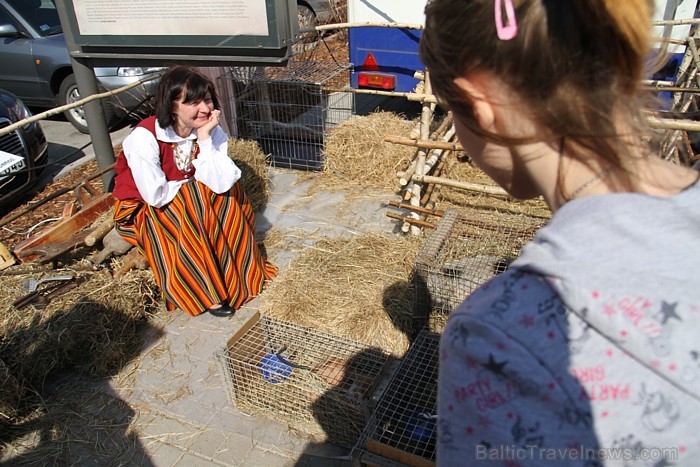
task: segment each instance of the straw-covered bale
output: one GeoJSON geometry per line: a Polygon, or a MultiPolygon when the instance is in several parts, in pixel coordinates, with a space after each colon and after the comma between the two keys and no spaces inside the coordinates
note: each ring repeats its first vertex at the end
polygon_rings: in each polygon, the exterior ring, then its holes
{"type": "Polygon", "coordinates": [[[353,189],[371,187],[381,189],[397,190],[399,186],[395,175],[398,170],[403,170],[415,154],[415,148],[384,142],[384,135],[409,136],[414,124],[400,115],[391,112],[381,111],[347,120],[342,123],[328,135],[325,142],[323,172],[317,181],[325,190],[332,186],[336,189],[353,189]]]}
{"type": "Polygon", "coordinates": [[[271,317],[281,319],[376,347],[398,356],[408,349],[408,336],[412,331],[413,292],[410,279],[414,260],[422,242],[418,237],[385,236],[378,234],[361,234],[348,239],[322,239],[301,253],[269,286],[264,295],[263,313],[271,317]]]}
{"type": "Polygon", "coordinates": [[[245,193],[246,193],[255,212],[259,212],[263,210],[267,203],[269,195],[269,178],[265,156],[258,143],[254,141],[231,138],[229,141],[228,154],[242,171],[240,183],[245,193]]]}

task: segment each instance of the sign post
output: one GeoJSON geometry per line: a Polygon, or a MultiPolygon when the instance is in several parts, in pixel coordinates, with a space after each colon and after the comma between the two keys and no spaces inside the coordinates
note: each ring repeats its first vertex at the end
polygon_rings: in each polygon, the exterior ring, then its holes
{"type": "MultiPolygon", "coordinates": [[[[199,0],[194,3],[188,0],[55,0],[81,96],[86,97],[98,93],[94,67],[155,66],[166,66],[177,64],[196,66],[286,66],[291,54],[293,42],[298,39],[298,27],[295,0],[199,0]]],[[[85,104],[86,117],[99,168],[103,170],[115,162],[112,146],[100,102],[96,100],[85,104]]],[[[114,174],[112,170],[102,177],[105,191],[110,191],[114,174]]]]}

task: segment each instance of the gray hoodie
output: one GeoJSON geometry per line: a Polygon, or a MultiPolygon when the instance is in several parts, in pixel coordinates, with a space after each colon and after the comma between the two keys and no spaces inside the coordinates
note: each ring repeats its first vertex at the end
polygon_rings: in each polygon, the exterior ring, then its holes
{"type": "Polygon", "coordinates": [[[565,204],[525,247],[510,269],[471,294],[450,317],[441,341],[438,401],[438,465],[527,465],[700,466],[700,202],[700,184],[696,183],[676,196],[664,198],[638,194],[612,194],[582,198],[565,204]]]}

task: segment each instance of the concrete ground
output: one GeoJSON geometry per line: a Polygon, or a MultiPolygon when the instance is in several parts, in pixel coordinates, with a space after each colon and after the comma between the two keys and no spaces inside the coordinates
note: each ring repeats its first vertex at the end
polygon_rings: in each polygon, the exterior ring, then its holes
{"type": "MultiPolygon", "coordinates": [[[[131,375],[126,381],[116,379],[106,382],[100,390],[123,401],[134,409],[132,425],[139,432],[140,450],[131,448],[130,458],[124,460],[127,465],[178,466],[203,466],[212,465],[253,467],[272,466],[350,466],[350,449],[319,442],[308,435],[291,429],[286,425],[261,416],[240,411],[227,398],[227,388],[217,354],[225,348],[228,340],[255,312],[265,293],[238,310],[233,318],[219,318],[206,314],[192,318],[180,312],[171,313],[172,319],[152,329],[146,339],[148,343],[138,359],[120,373],[131,375]]],[[[303,244],[303,231],[316,232],[321,228],[326,236],[331,237],[349,232],[374,231],[391,232],[392,226],[381,204],[391,198],[391,193],[378,193],[359,203],[351,224],[336,221],[347,208],[342,195],[305,196],[310,181],[297,183],[298,175],[290,171],[272,171],[271,194],[267,209],[257,217],[258,230],[264,231],[273,225],[277,228],[294,228],[303,244]]],[[[270,259],[282,270],[294,259],[292,248],[270,259]]]]}

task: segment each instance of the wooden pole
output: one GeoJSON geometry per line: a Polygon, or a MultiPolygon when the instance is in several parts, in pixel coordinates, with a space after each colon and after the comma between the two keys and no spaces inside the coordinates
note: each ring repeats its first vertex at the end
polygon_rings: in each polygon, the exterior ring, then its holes
{"type": "MultiPolygon", "coordinates": [[[[428,140],[430,135],[430,125],[433,117],[434,105],[423,100],[420,123],[420,140],[428,140]]],[[[419,147],[415,175],[421,177],[426,174],[426,165],[427,149],[419,147]]],[[[411,192],[410,205],[415,206],[420,206],[421,193],[423,186],[423,182],[418,182],[413,185],[411,192]]],[[[412,234],[416,235],[420,234],[420,227],[414,223],[404,223],[401,229],[405,232],[411,231],[412,234]]],[[[427,72],[422,75],[424,79],[423,84],[423,88],[426,94],[432,94],[430,82],[429,73],[427,72]]],[[[419,218],[418,213],[412,212],[411,217],[415,219],[419,218]]]]}
{"type": "Polygon", "coordinates": [[[420,24],[393,22],[347,22],[343,23],[329,24],[303,28],[299,30],[299,34],[338,29],[344,29],[366,27],[383,27],[388,28],[411,29],[421,30],[425,27],[420,24]]]}
{"type": "Polygon", "coordinates": [[[411,217],[405,217],[392,213],[387,212],[386,215],[391,218],[402,221],[403,223],[407,223],[413,226],[418,227],[422,227],[435,228],[435,224],[426,221],[422,221],[418,219],[411,217]]]}
{"type": "MultiPolygon", "coordinates": [[[[303,28],[299,30],[299,34],[339,29],[344,29],[364,27],[382,27],[389,28],[412,29],[420,30],[425,29],[423,25],[419,24],[395,22],[346,22],[342,23],[336,23],[303,28]]],[[[700,19],[695,18],[691,19],[663,20],[651,22],[654,26],[673,25],[685,25],[700,24],[700,19]]]]}
{"type": "Polygon", "coordinates": [[[457,143],[442,142],[426,140],[419,140],[393,135],[384,135],[384,141],[392,143],[416,147],[426,149],[438,149],[454,151],[464,151],[463,147],[457,143]]]}
{"type": "Polygon", "coordinates": [[[416,174],[412,177],[415,182],[431,183],[458,188],[470,191],[502,197],[509,197],[508,193],[500,187],[479,184],[467,182],[463,182],[441,177],[425,176],[420,176],[416,174]]]}
{"type": "Polygon", "coordinates": [[[384,96],[393,97],[403,97],[410,101],[421,102],[425,101],[431,103],[437,104],[437,98],[433,95],[429,95],[424,93],[410,92],[385,91],[369,89],[357,89],[349,87],[322,87],[321,90],[328,92],[352,92],[356,94],[363,94],[384,96]]]}
{"type": "Polygon", "coordinates": [[[429,209],[422,207],[418,207],[392,200],[387,203],[389,205],[401,209],[409,210],[413,210],[420,213],[432,215],[438,217],[442,217],[445,213],[442,211],[429,209]]]}
{"type": "Polygon", "coordinates": [[[679,119],[668,119],[653,117],[648,117],[649,124],[652,128],[661,129],[693,131],[700,131],[700,122],[691,120],[679,119]]]}
{"type": "MultiPolygon", "coordinates": [[[[440,190],[441,185],[432,184],[429,184],[421,201],[421,205],[427,207],[425,208],[433,209],[436,204],[436,200],[440,190]]],[[[445,161],[451,152],[447,150],[439,160],[437,164],[433,171],[433,176],[439,177],[445,164],[445,161]]]]}
{"type": "Polygon", "coordinates": [[[408,185],[411,180],[411,178],[415,172],[417,160],[415,157],[411,162],[408,168],[403,172],[397,172],[397,177],[399,178],[399,182],[402,187],[408,185]]]}
{"type": "Polygon", "coordinates": [[[0,136],[7,134],[30,123],[45,119],[45,118],[63,113],[63,112],[72,108],[78,107],[94,100],[109,97],[128,90],[144,83],[160,77],[162,73],[145,78],[136,82],[111,91],[91,95],[72,103],[57,107],[41,113],[37,114],[8,126],[4,128],[0,129],[0,136]]]}

